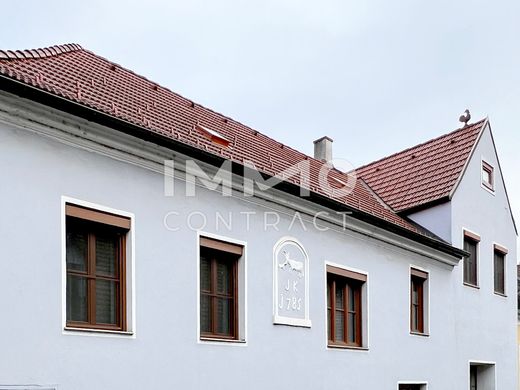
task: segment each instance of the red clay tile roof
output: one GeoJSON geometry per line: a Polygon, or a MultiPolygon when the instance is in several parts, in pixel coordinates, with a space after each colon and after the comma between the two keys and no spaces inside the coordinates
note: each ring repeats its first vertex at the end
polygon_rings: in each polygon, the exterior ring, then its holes
{"type": "MultiPolygon", "coordinates": [[[[311,167],[310,190],[327,197],[331,196],[319,187],[318,172],[322,163],[225,116],[197,104],[153,82],[76,45],[72,44],[34,50],[14,51],[0,51],[0,74],[41,90],[106,114],[159,135],[181,142],[242,164],[246,161],[252,161],[259,170],[272,176],[303,160],[309,160],[311,167]],[[231,143],[229,148],[211,141],[204,132],[197,131],[197,124],[216,132],[231,143]]],[[[378,199],[362,181],[358,180],[352,193],[338,200],[351,207],[416,233],[424,234],[420,229],[395,213],[378,199]]],[[[344,181],[346,175],[334,170],[332,176],[344,181]]],[[[290,179],[286,180],[299,185],[298,179],[290,179]]]]}
{"type": "Polygon", "coordinates": [[[399,212],[426,205],[449,196],[451,191],[459,178],[482,129],[485,127],[486,119],[480,121],[411,148],[366,165],[356,170],[357,174],[389,205],[395,210],[399,212]]]}

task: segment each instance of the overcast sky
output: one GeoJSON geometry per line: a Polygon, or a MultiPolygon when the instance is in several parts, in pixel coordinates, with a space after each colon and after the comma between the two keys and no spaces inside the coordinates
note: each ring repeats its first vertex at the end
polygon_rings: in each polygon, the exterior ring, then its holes
{"type": "Polygon", "coordinates": [[[520,1],[446,0],[428,1],[406,0],[366,0],[312,1],[296,0],[200,1],[151,0],[21,1],[2,4],[0,31],[0,49],[17,49],[41,47],[62,43],[76,43],[206,106],[233,118],[308,154],[312,154],[312,140],[325,135],[334,138],[334,157],[349,159],[355,167],[453,130],[459,126],[458,117],[467,107],[475,120],[489,115],[516,219],[520,223],[520,184],[517,169],[520,165],[520,135],[517,116],[520,106],[520,1]]]}

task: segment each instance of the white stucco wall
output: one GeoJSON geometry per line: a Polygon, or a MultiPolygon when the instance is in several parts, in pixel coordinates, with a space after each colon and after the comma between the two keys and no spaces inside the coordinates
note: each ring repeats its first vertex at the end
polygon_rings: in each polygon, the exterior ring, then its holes
{"type": "Polygon", "coordinates": [[[446,241],[451,243],[452,237],[451,214],[451,202],[445,202],[447,203],[440,204],[427,209],[423,210],[407,215],[410,219],[434,233],[439,237],[446,241]]]}
{"type": "Polygon", "coordinates": [[[458,351],[459,360],[467,360],[496,362],[496,377],[497,389],[517,389],[517,359],[516,330],[517,323],[516,304],[516,265],[517,261],[516,248],[516,237],[501,175],[489,127],[486,127],[476,147],[461,181],[452,198],[452,241],[455,246],[462,248],[463,241],[463,229],[467,229],[480,235],[478,275],[479,289],[463,286],[463,268],[460,264],[452,274],[453,299],[458,307],[456,319],[457,342],[468,347],[458,351]],[[494,294],[493,275],[493,246],[494,242],[508,248],[506,276],[506,297],[494,294]],[[495,191],[493,195],[481,186],[481,162],[482,158],[494,167],[495,177],[495,191]]]}
{"type": "MultiPolygon", "coordinates": [[[[459,269],[350,231],[332,230],[320,233],[307,224],[307,231],[296,223],[289,233],[291,210],[254,198],[254,204],[235,197],[227,198],[201,188],[193,199],[182,196],[184,184],[176,181],[178,195],[170,199],[163,195],[163,175],[95,153],[79,149],[7,124],[0,123],[0,174],[4,183],[0,191],[0,237],[2,252],[0,264],[0,306],[3,310],[0,325],[0,384],[58,384],[60,390],[121,389],[203,388],[250,389],[396,389],[398,381],[429,382],[429,389],[466,389],[468,359],[497,360],[498,389],[512,389],[516,359],[511,356],[509,343],[512,333],[506,323],[495,319],[512,317],[513,294],[512,271],[508,275],[508,300],[494,295],[481,275],[481,290],[462,289],[459,269]],[[67,196],[130,212],[135,215],[135,257],[136,333],[134,338],[127,336],[114,337],[65,334],[62,327],[61,196],[67,196]],[[192,210],[207,214],[207,231],[247,242],[247,346],[197,344],[197,234],[182,223],[192,210]],[[325,261],[365,271],[368,275],[368,351],[326,349],[325,261]],[[272,325],[272,249],[279,237],[293,235],[305,246],[310,258],[310,329],[272,325]],[[409,335],[409,268],[411,264],[429,271],[429,337],[409,335]],[[274,209],[283,212],[278,229],[263,229],[263,213],[274,209]],[[232,231],[216,230],[215,210],[234,215],[232,231]],[[178,211],[179,231],[168,231],[163,224],[164,216],[171,211],[178,211]],[[243,211],[255,211],[248,231],[243,211]]],[[[509,244],[510,233],[504,221],[503,237],[505,246],[509,244]]],[[[493,236],[491,227],[481,230],[482,236],[493,236]]],[[[458,211],[457,220],[467,217],[458,211]]],[[[483,265],[481,271],[488,274],[488,267],[483,265]]]]}

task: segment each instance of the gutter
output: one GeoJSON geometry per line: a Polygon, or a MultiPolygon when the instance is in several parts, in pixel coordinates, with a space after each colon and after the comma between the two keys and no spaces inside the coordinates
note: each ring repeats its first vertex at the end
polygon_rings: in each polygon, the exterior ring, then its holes
{"type": "MultiPolygon", "coordinates": [[[[78,117],[116,130],[126,134],[158,145],[167,148],[216,167],[221,166],[226,159],[216,155],[165,136],[162,136],[147,129],[140,127],[97,110],[66,99],[7,77],[0,74],[0,89],[4,91],[78,117]]],[[[351,217],[434,249],[461,260],[468,253],[441,240],[422,235],[390,222],[344,204],[317,193],[311,191],[310,196],[305,198],[314,203],[338,212],[348,212],[351,217]]],[[[274,188],[299,198],[300,189],[298,185],[284,181],[277,184],[274,188]]],[[[232,173],[242,177],[246,169],[250,169],[232,160],[232,173]]],[[[272,176],[259,172],[265,180],[272,176]]]]}

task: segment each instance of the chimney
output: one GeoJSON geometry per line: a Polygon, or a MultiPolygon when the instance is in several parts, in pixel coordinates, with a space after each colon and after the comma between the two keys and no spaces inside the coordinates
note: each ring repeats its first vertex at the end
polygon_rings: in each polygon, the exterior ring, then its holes
{"type": "Polygon", "coordinates": [[[314,158],[324,162],[328,162],[332,161],[332,144],[333,140],[327,136],[324,136],[314,141],[314,158]]]}

